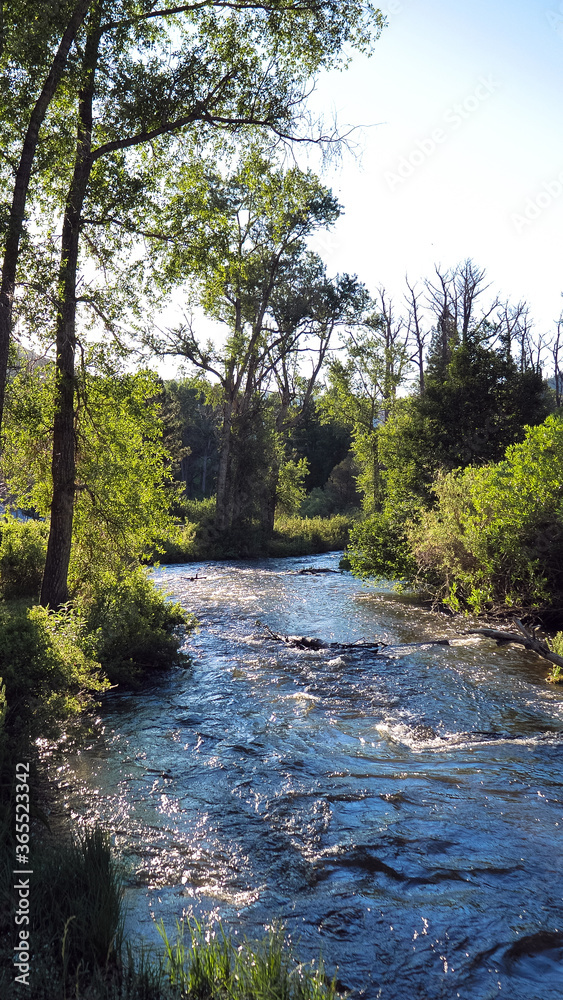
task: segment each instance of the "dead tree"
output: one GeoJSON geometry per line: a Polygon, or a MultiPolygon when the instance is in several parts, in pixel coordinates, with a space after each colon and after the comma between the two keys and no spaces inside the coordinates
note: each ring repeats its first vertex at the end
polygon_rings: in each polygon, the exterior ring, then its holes
{"type": "Polygon", "coordinates": [[[428,330],[423,329],[421,314],[420,295],[416,290],[415,286],[409,284],[408,277],[405,278],[409,294],[404,296],[408,308],[407,329],[407,342],[414,341],[415,352],[410,359],[410,363],[415,363],[418,370],[419,391],[422,397],[425,389],[424,378],[424,359],[425,349],[429,334],[428,330]]]}

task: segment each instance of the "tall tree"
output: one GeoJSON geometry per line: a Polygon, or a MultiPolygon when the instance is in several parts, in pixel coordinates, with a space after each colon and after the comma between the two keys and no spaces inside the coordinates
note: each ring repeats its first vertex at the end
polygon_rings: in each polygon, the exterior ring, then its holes
{"type": "Polygon", "coordinates": [[[375,300],[370,301],[371,313],[361,317],[361,322],[349,333],[344,345],[345,359],[334,358],[330,367],[331,390],[324,399],[327,412],[345,419],[353,429],[353,445],[355,457],[361,470],[357,480],[363,495],[364,508],[369,512],[377,508],[382,501],[381,462],[379,451],[379,439],[381,428],[386,422],[394,407],[398,389],[404,382],[409,370],[408,340],[409,330],[402,317],[395,317],[393,306],[384,289],[380,289],[375,300]]]}
{"type": "Polygon", "coordinates": [[[261,465],[260,508],[263,531],[271,530],[280,457],[271,444],[269,461],[249,458],[248,445],[253,433],[267,434],[264,422],[272,418],[278,435],[285,429],[290,407],[297,395],[296,364],[307,352],[313,359],[310,372],[299,388],[304,405],[310,397],[335,327],[349,316],[361,290],[358,281],[347,276],[330,281],[320,258],[307,250],[306,241],[313,231],[330,225],[338,216],[341,206],[313,174],[295,169],[285,171],[264,159],[261,153],[250,151],[234,174],[225,179],[202,167],[197,178],[190,174],[191,186],[171,207],[172,220],[188,218],[188,241],[183,243],[183,230],[170,235],[166,253],[168,271],[185,278],[191,271],[199,281],[199,301],[209,316],[228,327],[224,347],[200,344],[190,323],[170,333],[155,346],[162,352],[184,355],[197,368],[216,377],[222,386],[223,412],[217,480],[217,527],[220,531],[231,530],[249,504],[245,501],[250,474],[261,465]],[[198,236],[194,234],[196,201],[200,199],[198,236]],[[273,412],[272,393],[277,392],[278,401],[273,412]]]}
{"type": "Polygon", "coordinates": [[[128,177],[126,152],[148,145],[162,148],[167,137],[180,135],[197,125],[206,135],[215,129],[236,133],[248,127],[269,131],[286,139],[297,138],[296,109],[304,98],[306,81],[325,64],[342,60],[341,47],[347,42],[365,49],[382,25],[381,15],[368,3],[283,3],[257,4],[218,2],[195,3],[161,10],[150,6],[143,19],[127,17],[113,0],[95,0],[86,23],[86,39],[82,50],[75,162],[64,213],[57,315],[57,357],[58,387],[53,450],[53,496],[50,534],[41,598],[41,603],[56,606],[66,600],[75,480],[73,422],[74,390],[74,357],[76,346],[76,284],[83,210],[95,171],[103,172],[104,161],[122,162],[122,180],[128,177]],[[180,48],[171,56],[170,45],[179,36],[180,48]]]}
{"type": "MultiPolygon", "coordinates": [[[[171,497],[170,456],[164,442],[158,377],[150,371],[128,372],[118,357],[108,357],[107,349],[96,345],[89,349],[76,374],[77,394],[75,419],[76,451],[76,481],[71,574],[75,582],[85,583],[107,570],[115,571],[128,566],[170,533],[172,526],[169,511],[171,497]]],[[[42,359],[41,363],[27,363],[10,382],[7,389],[3,472],[12,495],[18,504],[44,517],[48,516],[51,504],[50,452],[56,381],[53,363],[42,359]]]]}
{"type": "Polygon", "coordinates": [[[33,17],[28,4],[14,0],[6,10],[2,2],[2,48],[0,56],[5,86],[0,89],[0,116],[5,128],[14,129],[16,118],[27,122],[18,153],[12,136],[4,148],[13,150],[13,171],[10,207],[3,234],[3,254],[0,290],[0,429],[2,422],[9,350],[12,327],[12,313],[21,240],[29,188],[41,127],[65,71],[70,50],[93,0],[79,0],[75,5],[45,3],[33,4],[33,17]],[[35,95],[32,80],[43,79],[39,92],[35,95]],[[20,78],[14,96],[13,81],[19,75],[24,77],[23,86],[20,78]],[[52,44],[58,34],[60,39],[53,55],[52,44]],[[22,105],[22,97],[31,107],[31,113],[22,105]]]}

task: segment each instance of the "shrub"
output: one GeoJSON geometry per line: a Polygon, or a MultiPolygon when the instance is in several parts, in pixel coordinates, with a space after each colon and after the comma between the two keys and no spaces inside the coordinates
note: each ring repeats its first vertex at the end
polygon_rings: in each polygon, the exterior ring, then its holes
{"type": "Polygon", "coordinates": [[[41,583],[47,548],[48,525],[44,522],[34,520],[20,521],[10,516],[6,516],[0,522],[0,592],[5,598],[24,597],[38,597],[41,583]]]}
{"type": "Polygon", "coordinates": [[[198,559],[197,552],[196,534],[197,528],[196,524],[188,522],[183,525],[177,525],[173,534],[159,545],[158,551],[153,552],[147,561],[150,563],[157,562],[164,564],[172,564],[192,561],[198,559]]]}
{"type": "Polygon", "coordinates": [[[392,513],[388,508],[370,515],[352,528],[347,555],[353,574],[364,578],[369,577],[400,580],[411,579],[416,573],[416,564],[411,553],[407,536],[407,514],[398,510],[392,513]]]}
{"type": "Polygon", "coordinates": [[[188,659],[180,652],[185,627],[194,627],[195,621],[179,604],[170,602],[163,593],[154,586],[144,570],[139,569],[119,578],[108,575],[95,582],[93,592],[85,601],[87,630],[92,634],[93,649],[111,683],[138,684],[147,672],[162,670],[174,664],[183,665],[188,659]]]}
{"type": "Polygon", "coordinates": [[[543,425],[528,429],[525,441],[507,449],[505,461],[496,464],[454,472],[442,478],[435,486],[438,502],[434,510],[424,514],[418,525],[407,532],[412,552],[419,570],[436,588],[437,596],[455,611],[467,606],[477,611],[502,606],[539,607],[556,604],[563,594],[563,503],[561,492],[563,477],[563,419],[551,415],[543,425]]]}
{"type": "Polygon", "coordinates": [[[216,505],[216,501],[214,496],[199,500],[183,500],[183,509],[186,521],[197,525],[204,524],[208,525],[213,523],[215,517],[216,505]]]}
{"type": "Polygon", "coordinates": [[[87,645],[83,616],[67,607],[57,612],[37,606],[32,607],[0,605],[0,673],[5,682],[8,707],[7,723],[13,730],[26,729],[33,735],[50,735],[57,732],[61,722],[77,714],[92,704],[96,695],[105,690],[109,684],[101,677],[100,666],[85,649],[87,645]]]}
{"type": "Polygon", "coordinates": [[[153,549],[146,557],[146,562],[153,563],[171,564],[208,559],[218,559],[227,557],[223,550],[222,538],[214,526],[216,502],[214,496],[200,500],[182,500],[182,508],[186,519],[184,524],[178,524],[165,540],[159,543],[158,549],[153,549]]]}
{"type": "Polygon", "coordinates": [[[302,501],[299,513],[303,518],[328,517],[332,512],[332,505],[330,500],[325,491],[319,487],[314,487],[302,501]]]}

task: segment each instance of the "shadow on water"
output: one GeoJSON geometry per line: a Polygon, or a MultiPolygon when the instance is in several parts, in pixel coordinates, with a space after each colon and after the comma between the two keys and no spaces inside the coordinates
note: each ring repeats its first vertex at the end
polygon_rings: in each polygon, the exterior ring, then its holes
{"type": "Polygon", "coordinates": [[[192,668],[174,673],[144,694],[108,696],[100,725],[80,752],[50,752],[68,810],[83,823],[100,816],[109,823],[128,865],[129,927],[154,939],[153,915],[171,927],[183,911],[220,918],[228,929],[251,936],[281,917],[304,956],[315,957],[321,946],[327,964],[356,995],[393,1000],[483,1000],[501,995],[514,1000],[554,1000],[563,996],[563,786],[563,692],[545,683],[546,668],[528,653],[473,637],[458,638],[452,646],[409,648],[403,644],[435,636],[459,636],[460,625],[387,591],[366,589],[348,574],[298,575],[303,566],[336,568],[338,554],[298,559],[163,568],[155,578],[200,618],[201,630],[191,638],[192,668]],[[395,645],[381,655],[365,650],[295,650],[268,639],[257,619],[279,632],[315,635],[334,642],[380,641],[395,645]]]}

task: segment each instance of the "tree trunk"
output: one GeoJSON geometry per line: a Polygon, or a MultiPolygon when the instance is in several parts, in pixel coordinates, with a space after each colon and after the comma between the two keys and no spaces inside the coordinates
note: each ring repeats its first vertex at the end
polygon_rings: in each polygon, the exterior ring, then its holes
{"type": "Polygon", "coordinates": [[[2,422],[12,322],[12,310],[15,288],[20,242],[31,173],[39,136],[39,131],[50,103],[55,93],[65,68],[69,51],[77,31],[84,19],[92,0],[79,0],[64,33],[41,92],[32,111],[23,144],[15,180],[3,261],[0,291],[0,427],[2,422]]]}
{"type": "Polygon", "coordinates": [[[231,488],[229,472],[231,463],[231,442],[233,411],[233,400],[228,397],[223,406],[223,420],[219,448],[219,457],[217,481],[217,491],[215,525],[218,530],[225,531],[231,527],[232,519],[231,488]]]}
{"type": "Polygon", "coordinates": [[[261,533],[264,541],[269,541],[272,537],[274,529],[277,492],[280,468],[278,461],[272,467],[264,485],[260,508],[260,521],[261,533]]]}
{"type": "Polygon", "coordinates": [[[100,38],[98,5],[97,22],[88,36],[84,58],[84,85],[80,93],[77,149],[73,176],[67,199],[63,224],[59,278],[60,298],[57,318],[56,341],[56,371],[57,375],[52,464],[53,491],[48,546],[40,599],[42,605],[56,608],[68,600],[68,572],[71,551],[76,469],[74,415],[75,387],[76,305],[76,289],[81,213],[92,167],[92,110],[95,76],[100,38]]]}

